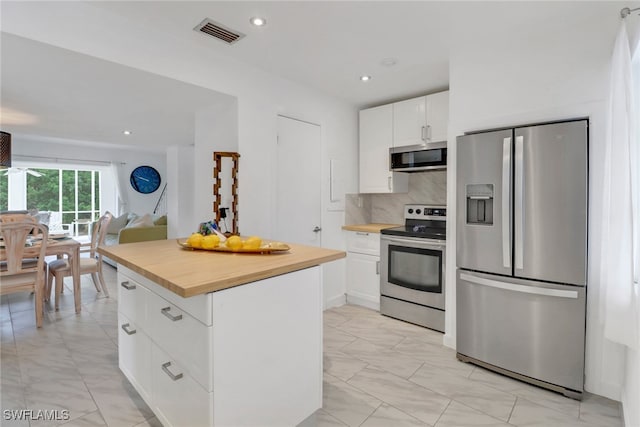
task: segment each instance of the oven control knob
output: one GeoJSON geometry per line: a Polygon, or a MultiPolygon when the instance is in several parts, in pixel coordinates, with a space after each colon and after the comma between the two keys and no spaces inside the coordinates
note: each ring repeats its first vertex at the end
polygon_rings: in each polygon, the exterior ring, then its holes
{"type": "Polygon", "coordinates": [[[414,212],[412,208],[409,208],[408,211],[409,214],[413,214],[413,212],[414,212]]]}
{"type": "Polygon", "coordinates": [[[417,215],[421,214],[421,209],[416,209],[416,214],[419,214],[417,215]]]}

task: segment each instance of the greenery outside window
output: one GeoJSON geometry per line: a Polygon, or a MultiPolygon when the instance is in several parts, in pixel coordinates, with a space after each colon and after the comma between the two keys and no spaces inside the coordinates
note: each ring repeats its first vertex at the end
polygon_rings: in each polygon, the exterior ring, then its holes
{"type": "MultiPolygon", "coordinates": [[[[101,172],[96,170],[66,169],[32,168],[30,169],[41,174],[41,176],[26,174],[26,179],[16,180],[16,184],[12,184],[4,174],[0,177],[0,210],[6,210],[27,209],[51,212],[50,227],[54,229],[64,226],[75,235],[87,235],[89,231],[89,223],[98,219],[101,211],[100,202],[100,186],[101,172]],[[26,206],[9,206],[10,195],[11,191],[26,192],[26,206]]],[[[25,174],[23,171],[18,173],[25,174]]]]}

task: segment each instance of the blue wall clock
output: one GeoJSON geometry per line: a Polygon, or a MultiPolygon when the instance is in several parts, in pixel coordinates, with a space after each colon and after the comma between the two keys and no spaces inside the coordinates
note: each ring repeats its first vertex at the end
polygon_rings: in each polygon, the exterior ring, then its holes
{"type": "Polygon", "coordinates": [[[161,182],[161,178],[159,172],[154,168],[150,166],[139,166],[133,170],[130,176],[130,182],[132,187],[137,191],[144,194],[152,193],[158,189],[161,182]]]}

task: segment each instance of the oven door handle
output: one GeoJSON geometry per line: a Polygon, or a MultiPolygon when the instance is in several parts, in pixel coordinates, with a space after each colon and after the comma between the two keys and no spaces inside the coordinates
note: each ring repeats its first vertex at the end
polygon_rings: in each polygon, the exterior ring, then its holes
{"type": "Polygon", "coordinates": [[[433,243],[426,241],[397,238],[396,237],[392,238],[382,237],[381,240],[385,242],[392,243],[406,244],[409,245],[427,248],[430,247],[434,247],[439,249],[443,249],[447,245],[443,244],[433,243]]]}

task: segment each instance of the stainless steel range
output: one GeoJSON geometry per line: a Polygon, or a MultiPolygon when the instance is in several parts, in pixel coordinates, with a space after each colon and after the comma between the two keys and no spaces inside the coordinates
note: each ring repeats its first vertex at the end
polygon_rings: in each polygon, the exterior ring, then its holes
{"type": "Polygon", "coordinates": [[[444,332],[445,318],[445,272],[446,206],[440,206],[409,204],[404,207],[405,226],[381,230],[381,284],[380,313],[385,315],[444,332]]]}

